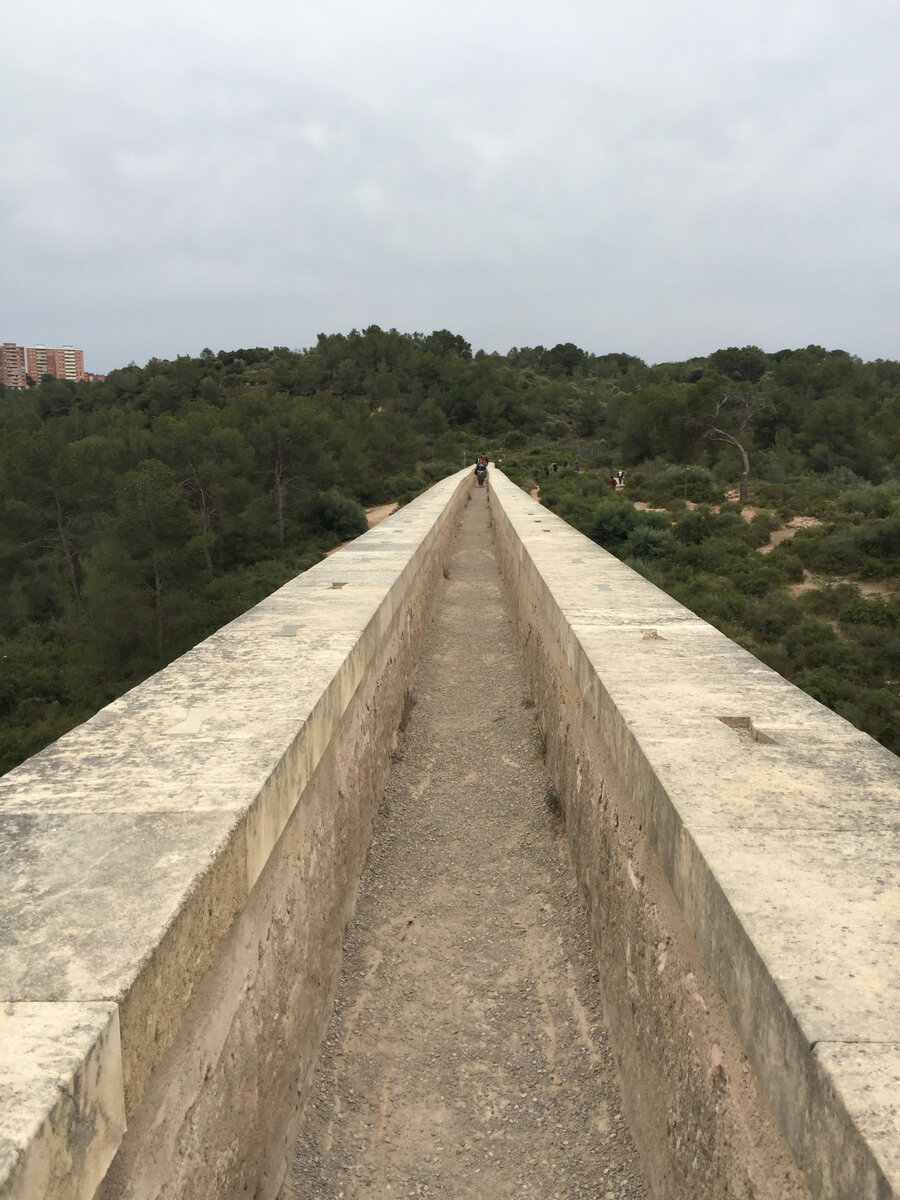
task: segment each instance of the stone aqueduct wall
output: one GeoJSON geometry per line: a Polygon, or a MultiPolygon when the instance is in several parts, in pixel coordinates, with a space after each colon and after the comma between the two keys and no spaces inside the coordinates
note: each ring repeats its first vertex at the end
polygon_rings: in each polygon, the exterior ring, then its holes
{"type": "Polygon", "coordinates": [[[544,724],[548,763],[563,805],[567,832],[598,958],[605,1013],[619,1064],[627,1113],[655,1196],[786,1200],[807,1196],[860,1200],[894,1196],[900,1184],[900,915],[897,884],[900,760],[809,697],[494,473],[492,498],[497,544],[544,724]]]}
{"type": "Polygon", "coordinates": [[[0,781],[0,1134],[0,1198],[8,1200],[193,1200],[277,1197],[295,1135],[304,1088],[331,1010],[342,945],[430,606],[472,480],[460,472],[298,578],[0,781]]]}
{"type": "MultiPolygon", "coordinates": [[[[336,983],[342,941],[427,617],[472,476],[462,471],[281,590],[0,782],[0,1199],[8,1200],[132,1200],[277,1196],[336,983]]],[[[894,1196],[900,1174],[896,847],[900,761],[812,701],[493,472],[491,494],[495,538],[515,608],[593,938],[629,1116],[655,1196],[866,1200],[894,1196]]]]}

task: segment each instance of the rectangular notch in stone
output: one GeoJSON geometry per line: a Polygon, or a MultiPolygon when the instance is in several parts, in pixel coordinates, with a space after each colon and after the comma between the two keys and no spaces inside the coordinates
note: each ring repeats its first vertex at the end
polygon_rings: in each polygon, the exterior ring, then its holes
{"type": "Polygon", "coordinates": [[[773,737],[756,728],[751,718],[744,716],[721,716],[717,718],[724,724],[735,732],[742,741],[753,742],[764,744],[776,744],[773,737]]]}

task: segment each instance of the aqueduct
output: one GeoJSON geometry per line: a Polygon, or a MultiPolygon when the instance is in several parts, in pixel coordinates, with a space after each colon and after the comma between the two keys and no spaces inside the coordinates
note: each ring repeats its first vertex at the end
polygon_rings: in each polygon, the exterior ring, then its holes
{"type": "MultiPolygon", "coordinates": [[[[494,470],[486,497],[465,471],[446,479],[0,780],[0,993],[0,1196],[4,1200],[280,1197],[338,986],[344,942],[391,761],[405,721],[423,636],[446,587],[453,540],[467,507],[485,506],[545,762],[585,910],[598,990],[621,1087],[621,1104],[652,1197],[809,1197],[866,1200],[894,1196],[900,1179],[900,1005],[896,874],[900,761],[541,507],[494,470]]],[[[491,1196],[473,1179],[464,1194],[491,1196]]]]}

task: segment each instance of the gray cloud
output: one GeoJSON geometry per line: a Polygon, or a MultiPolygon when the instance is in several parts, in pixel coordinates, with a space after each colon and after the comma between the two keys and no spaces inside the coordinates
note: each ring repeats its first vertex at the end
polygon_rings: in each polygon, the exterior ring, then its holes
{"type": "Polygon", "coordinates": [[[870,357],[898,357],[898,126],[895,76],[900,20],[894,0],[864,0],[851,9],[838,0],[681,5],[645,0],[627,6],[570,0],[561,4],[360,2],[160,3],[150,10],[100,0],[39,0],[12,13],[8,44],[22,50],[7,72],[0,189],[6,275],[0,311],[2,339],[82,344],[91,370],[239,344],[310,345],[316,333],[376,323],[408,330],[449,326],[486,349],[571,339],[592,350],[625,349],[656,362],[752,341],[769,349],[815,341],[870,357]]]}

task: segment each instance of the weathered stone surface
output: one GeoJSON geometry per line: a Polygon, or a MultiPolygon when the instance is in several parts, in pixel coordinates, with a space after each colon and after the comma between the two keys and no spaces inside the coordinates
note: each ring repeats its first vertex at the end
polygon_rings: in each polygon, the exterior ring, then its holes
{"type": "Polygon", "coordinates": [[[90,1200],[106,1172],[125,1129],[125,1119],[117,1008],[111,1004],[6,1004],[0,1007],[0,1194],[7,1200],[90,1200]]]}
{"type": "MultiPolygon", "coordinates": [[[[874,1157],[892,1191],[883,1190],[886,1195],[900,1193],[900,1042],[870,1043],[850,1043],[820,1042],[815,1048],[815,1055],[837,1096],[837,1101],[843,1105],[851,1116],[861,1141],[875,1148],[874,1157]]],[[[869,1190],[875,1195],[877,1186],[883,1186],[876,1176],[869,1182],[869,1190]]]]}
{"type": "MultiPolygon", "coordinates": [[[[116,1017],[115,1072],[131,1125],[105,1185],[109,1197],[276,1195],[299,1087],[317,1048],[374,813],[428,608],[441,580],[442,553],[469,488],[461,472],[296,580],[0,781],[0,1001],[32,1002],[62,1011],[74,1002],[110,1001],[116,1017]]],[[[67,1129],[70,1141],[106,1147],[111,1135],[77,1112],[67,1129]]],[[[28,1054],[13,1054],[8,1072],[10,1104],[30,1091],[28,1054]]],[[[87,1031],[79,1046],[86,1069],[106,1034],[87,1031]]],[[[28,1196],[57,1195],[52,1181],[28,1196]]]]}
{"type": "MultiPolygon", "coordinates": [[[[542,697],[548,746],[607,984],[606,998],[631,1095],[631,1114],[651,1159],[660,1197],[744,1195],[794,1195],[779,1175],[779,1152],[765,1108],[769,1107],[815,1195],[852,1199],[889,1194],[887,1134],[873,1142],[860,1135],[834,1058],[828,1080],[811,1052],[818,1041],[848,1045],[895,1042],[900,1023],[897,842],[900,760],[806,696],[633,572],[548,513],[495,472],[492,496],[500,550],[516,601],[537,697],[542,697]],[[662,1128],[666,1146],[652,1147],[662,1128]]],[[[870,1094],[870,1116],[882,1101],[870,1094]]]]}
{"type": "MultiPolygon", "coordinates": [[[[229,824],[220,814],[136,813],[36,813],[4,814],[0,820],[0,864],[5,890],[1,901],[4,921],[0,966],[5,1001],[123,1001],[165,929],[173,922],[186,894],[220,856],[237,858],[227,873],[238,877],[230,905],[221,904],[223,933],[246,893],[244,845],[229,846],[229,824]]],[[[218,894],[223,902],[229,891],[223,885],[218,894]]],[[[193,946],[184,952],[194,957],[199,949],[193,946]]],[[[216,940],[216,930],[209,928],[208,940],[216,940]]]]}

